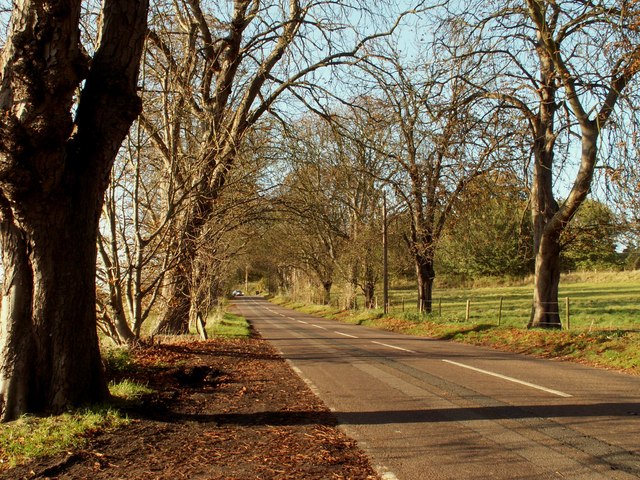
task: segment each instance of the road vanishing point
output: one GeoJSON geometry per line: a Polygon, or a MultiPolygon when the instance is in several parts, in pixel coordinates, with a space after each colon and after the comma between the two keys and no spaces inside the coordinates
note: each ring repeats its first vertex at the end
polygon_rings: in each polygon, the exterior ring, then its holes
{"type": "Polygon", "coordinates": [[[237,312],[247,318],[264,339],[273,344],[303,379],[334,413],[342,429],[360,445],[384,480],[441,479],[640,479],[640,377],[564,362],[540,359],[452,342],[396,334],[319,318],[274,305],[259,297],[246,297],[235,301],[237,312]]]}

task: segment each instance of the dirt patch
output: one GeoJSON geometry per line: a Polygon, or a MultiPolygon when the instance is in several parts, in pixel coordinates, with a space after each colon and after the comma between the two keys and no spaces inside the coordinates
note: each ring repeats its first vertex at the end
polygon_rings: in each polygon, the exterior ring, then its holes
{"type": "Polygon", "coordinates": [[[140,405],[129,410],[132,423],[116,431],[98,435],[82,450],[40,460],[0,473],[0,479],[191,479],[377,479],[368,460],[355,444],[338,429],[331,413],[264,340],[244,339],[158,345],[137,350],[135,354],[137,370],[127,377],[147,384],[157,392],[145,397],[140,405]]]}

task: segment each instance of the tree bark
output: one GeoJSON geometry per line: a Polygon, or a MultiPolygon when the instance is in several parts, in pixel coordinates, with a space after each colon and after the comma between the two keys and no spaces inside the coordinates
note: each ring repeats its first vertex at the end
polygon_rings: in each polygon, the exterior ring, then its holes
{"type": "Polygon", "coordinates": [[[189,318],[191,307],[191,301],[189,289],[189,270],[186,263],[181,263],[173,270],[168,273],[164,296],[166,301],[161,319],[154,330],[153,334],[176,335],[188,334],[189,328],[189,318]]]}
{"type": "Polygon", "coordinates": [[[560,277],[560,251],[559,236],[555,235],[546,234],[541,237],[540,245],[537,252],[536,259],[534,290],[534,305],[529,327],[552,328],[561,328],[561,322],[559,312],[559,307],[558,296],[560,277]]]}
{"type": "Polygon", "coordinates": [[[322,286],[323,284],[323,299],[322,301],[324,305],[330,305],[331,301],[331,291],[333,283],[333,281],[331,280],[324,280],[322,286]]]}
{"type": "Polygon", "coordinates": [[[104,400],[109,395],[101,364],[96,326],[96,301],[95,286],[98,221],[111,167],[120,145],[141,106],[136,91],[137,74],[146,28],[147,1],[107,0],[103,2],[103,23],[98,47],[90,65],[81,47],[79,26],[81,1],[21,0],[14,2],[11,30],[1,58],[2,80],[0,103],[3,119],[0,129],[0,226],[4,265],[7,273],[3,286],[0,333],[0,416],[5,422],[26,413],[58,412],[73,406],[104,400]],[[73,100],[78,87],[85,80],[77,105],[73,100]]]}
{"type": "Polygon", "coordinates": [[[185,239],[177,245],[179,260],[175,268],[169,272],[166,278],[166,286],[164,294],[165,303],[161,320],[154,330],[154,334],[179,335],[188,333],[190,316],[193,302],[197,305],[197,299],[193,296],[190,286],[198,273],[193,271],[197,264],[198,252],[198,244],[202,231],[207,219],[204,212],[211,211],[210,201],[215,200],[200,194],[184,213],[182,220],[178,224],[185,239]]]}
{"type": "Polygon", "coordinates": [[[372,266],[367,262],[364,268],[363,291],[365,299],[365,308],[372,309],[376,308],[375,293],[375,274],[372,266]]]}
{"type": "Polygon", "coordinates": [[[33,291],[33,281],[24,237],[11,221],[1,221],[0,232],[2,245],[4,276],[0,314],[1,329],[0,334],[0,393],[4,401],[3,410],[3,418],[8,419],[18,418],[23,412],[29,411],[33,396],[38,398],[38,385],[31,375],[30,359],[33,355],[35,348],[35,333],[31,320],[31,302],[33,291]]]}
{"type": "Polygon", "coordinates": [[[432,309],[433,287],[435,275],[434,265],[432,260],[424,256],[416,255],[414,260],[418,285],[418,307],[420,312],[431,313],[432,309]]]}
{"type": "Polygon", "coordinates": [[[560,231],[556,215],[559,209],[553,193],[555,133],[555,116],[557,108],[555,100],[557,89],[555,68],[551,57],[545,49],[539,46],[537,52],[540,64],[540,104],[537,118],[531,123],[535,137],[533,146],[534,162],[531,196],[534,251],[535,259],[534,295],[529,327],[554,328],[561,328],[558,304],[558,293],[560,278],[560,231]]]}

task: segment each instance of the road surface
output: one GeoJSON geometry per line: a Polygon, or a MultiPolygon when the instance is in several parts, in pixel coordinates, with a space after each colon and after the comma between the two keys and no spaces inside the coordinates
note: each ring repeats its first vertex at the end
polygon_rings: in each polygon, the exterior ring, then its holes
{"type": "Polygon", "coordinates": [[[246,317],[265,339],[274,344],[293,367],[335,414],[345,432],[356,440],[385,480],[441,479],[640,479],[640,378],[564,362],[544,360],[451,342],[405,336],[314,317],[277,306],[257,297],[245,297],[236,301],[237,312],[246,317]]]}

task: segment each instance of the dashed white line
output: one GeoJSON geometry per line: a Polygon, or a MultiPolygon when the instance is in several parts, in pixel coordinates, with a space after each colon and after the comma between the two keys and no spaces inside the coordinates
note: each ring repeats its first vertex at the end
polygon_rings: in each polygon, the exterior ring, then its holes
{"type": "Polygon", "coordinates": [[[311,324],[312,326],[320,329],[327,330],[326,328],[315,324],[311,324]]]}
{"type": "Polygon", "coordinates": [[[460,363],[453,361],[444,359],[441,361],[451,364],[455,365],[475,371],[481,373],[499,378],[509,381],[553,394],[558,396],[567,398],[572,397],[572,395],[556,390],[551,389],[538,385],[500,374],[493,372],[481,369],[460,363]]]}
{"type": "Polygon", "coordinates": [[[411,353],[416,353],[416,352],[411,350],[384,343],[379,342],[375,341],[372,341],[372,343],[387,347],[411,353]]]}
{"type": "Polygon", "coordinates": [[[337,331],[334,331],[334,333],[347,337],[352,338],[359,338],[356,336],[352,335],[337,331]]]}
{"type": "MultiPolygon", "coordinates": [[[[297,320],[298,322],[304,324],[308,324],[308,322],[301,320],[297,320]]],[[[293,318],[292,320],[294,320],[293,318]]]]}

